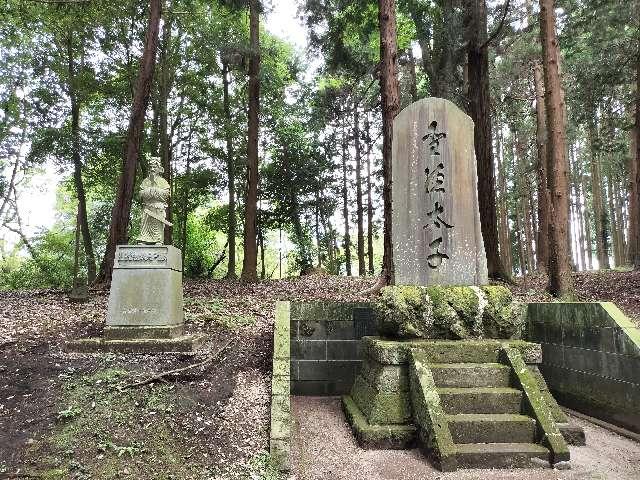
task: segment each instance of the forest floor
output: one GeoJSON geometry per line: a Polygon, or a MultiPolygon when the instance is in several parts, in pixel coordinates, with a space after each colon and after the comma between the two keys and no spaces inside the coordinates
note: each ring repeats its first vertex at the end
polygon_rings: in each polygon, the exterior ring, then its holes
{"type": "MultiPolygon", "coordinates": [[[[187,333],[206,333],[210,341],[195,355],[131,355],[117,354],[87,355],[64,353],[61,347],[66,340],[102,335],[108,292],[94,291],[88,303],[70,303],[66,294],[58,291],[0,292],[0,478],[97,479],[127,478],[136,479],[277,479],[267,454],[273,317],[275,301],[297,299],[363,300],[357,294],[375,280],[324,276],[308,277],[251,284],[210,280],[187,281],[184,286],[187,333]],[[154,384],[130,388],[123,387],[165,371],[197,363],[232,340],[230,345],[208,366],[191,370],[154,384]]],[[[631,317],[640,321],[640,272],[604,272],[575,275],[579,300],[612,300],[631,317]]],[[[543,292],[544,278],[531,278],[512,289],[524,301],[550,300],[543,292]]]]}

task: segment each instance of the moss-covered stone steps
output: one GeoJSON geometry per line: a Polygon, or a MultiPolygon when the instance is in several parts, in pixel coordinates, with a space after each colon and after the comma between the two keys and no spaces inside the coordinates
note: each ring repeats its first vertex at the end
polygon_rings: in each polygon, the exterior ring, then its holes
{"type": "Polygon", "coordinates": [[[511,370],[508,366],[498,363],[431,363],[430,367],[437,387],[510,387],[511,370]]]}
{"type": "Polygon", "coordinates": [[[515,414],[459,414],[455,415],[447,415],[446,418],[453,440],[457,444],[482,443],[534,443],[536,438],[536,423],[534,419],[525,415],[515,414]]]}
{"type": "Polygon", "coordinates": [[[470,444],[458,444],[455,446],[456,452],[456,457],[458,468],[528,468],[549,465],[549,450],[541,445],[530,443],[472,443],[470,444]]]}
{"type": "Polygon", "coordinates": [[[504,387],[478,387],[468,388],[449,387],[436,389],[445,414],[459,414],[463,413],[478,414],[519,414],[522,410],[522,392],[516,388],[504,387]]]}

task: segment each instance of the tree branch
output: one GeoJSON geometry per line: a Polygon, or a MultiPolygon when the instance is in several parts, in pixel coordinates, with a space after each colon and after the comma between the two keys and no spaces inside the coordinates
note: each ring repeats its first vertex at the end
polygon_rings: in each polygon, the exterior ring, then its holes
{"type": "Polygon", "coordinates": [[[479,50],[481,50],[488,46],[500,33],[503,27],[509,8],[510,4],[510,0],[506,0],[504,9],[502,17],[498,25],[486,41],[480,46],[479,50]]]}
{"type": "Polygon", "coordinates": [[[165,381],[165,377],[183,372],[192,369],[205,366],[220,356],[224,350],[226,350],[235,339],[233,337],[223,345],[219,350],[205,358],[203,361],[184,367],[163,372],[148,378],[148,379],[118,387],[120,391],[130,388],[138,387],[152,383],[156,381],[165,381]]]}

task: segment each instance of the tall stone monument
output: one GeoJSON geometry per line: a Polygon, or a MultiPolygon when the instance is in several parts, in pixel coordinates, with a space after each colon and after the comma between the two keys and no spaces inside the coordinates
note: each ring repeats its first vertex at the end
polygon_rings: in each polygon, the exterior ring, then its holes
{"type": "Polygon", "coordinates": [[[396,285],[482,285],[488,283],[486,258],[481,230],[477,194],[477,175],[474,148],[474,124],[470,117],[447,99],[428,98],[417,101],[403,109],[394,121],[392,168],[393,193],[392,236],[396,285]]]}
{"type": "Polygon", "coordinates": [[[163,171],[159,157],[150,157],[150,174],[141,184],[142,216],[140,234],[135,245],[117,245],[108,304],[106,325],[103,339],[87,339],[68,343],[70,350],[81,351],[99,350],[140,352],[163,351],[191,351],[198,347],[204,339],[201,335],[184,336],[184,323],[181,252],[177,247],[163,244],[164,226],[172,224],[166,220],[165,213],[170,194],[169,184],[161,175],[163,171]]]}

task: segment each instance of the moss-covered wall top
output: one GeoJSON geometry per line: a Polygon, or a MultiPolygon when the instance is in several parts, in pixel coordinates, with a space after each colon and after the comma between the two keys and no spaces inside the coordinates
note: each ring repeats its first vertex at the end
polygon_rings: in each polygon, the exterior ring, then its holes
{"type": "Polygon", "coordinates": [[[523,308],[513,299],[510,291],[506,287],[498,286],[486,286],[482,287],[470,286],[390,286],[382,289],[381,295],[374,305],[375,312],[381,334],[393,338],[469,339],[478,338],[513,339],[520,337],[524,324],[523,308]]]}

